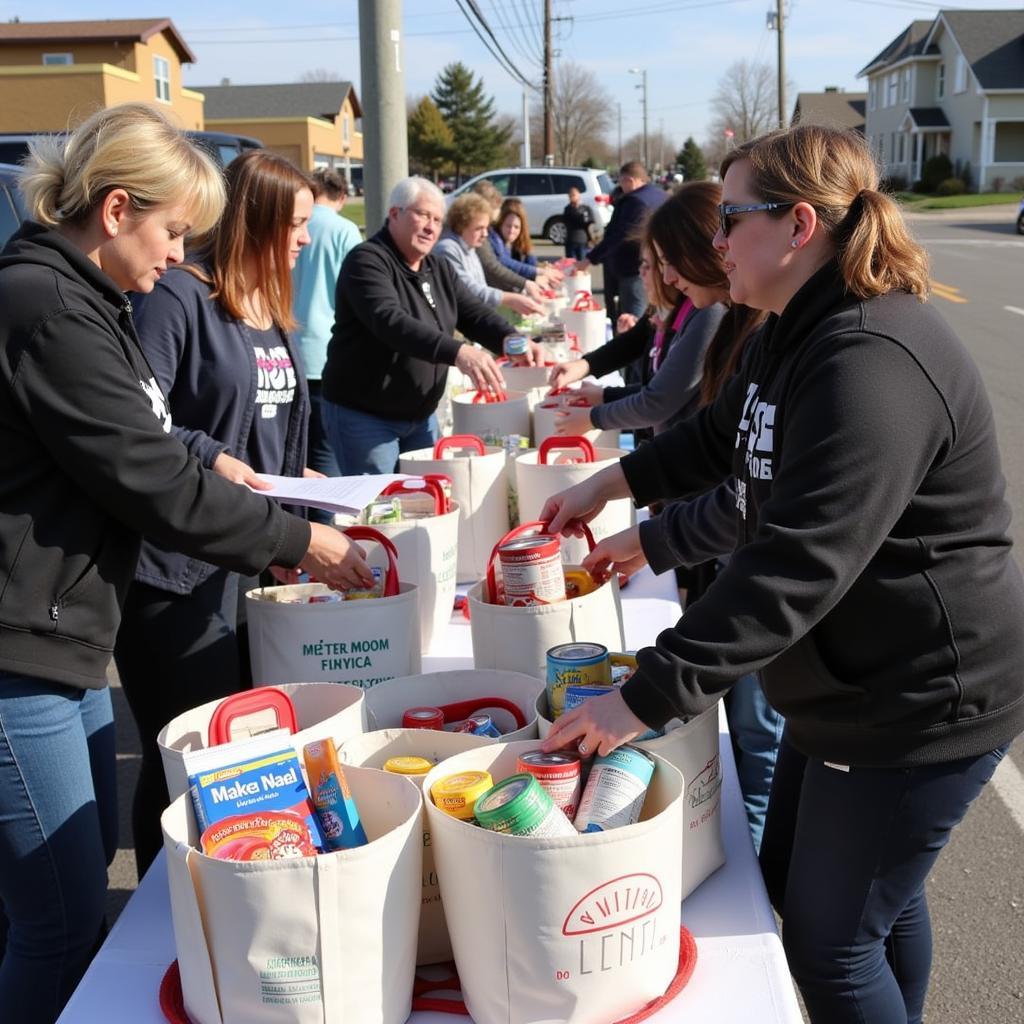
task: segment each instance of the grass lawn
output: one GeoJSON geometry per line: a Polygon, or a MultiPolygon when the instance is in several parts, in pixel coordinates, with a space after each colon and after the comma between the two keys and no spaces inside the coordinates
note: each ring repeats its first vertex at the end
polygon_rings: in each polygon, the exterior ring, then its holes
{"type": "Polygon", "coordinates": [[[1016,193],[995,193],[967,194],[951,196],[931,196],[910,192],[899,192],[894,196],[906,210],[914,212],[919,211],[965,208],[995,205],[1017,204],[1021,197],[1016,193]]]}
{"type": "Polygon", "coordinates": [[[341,215],[354,222],[363,232],[365,238],[365,202],[364,197],[353,197],[347,199],[341,215]]]}

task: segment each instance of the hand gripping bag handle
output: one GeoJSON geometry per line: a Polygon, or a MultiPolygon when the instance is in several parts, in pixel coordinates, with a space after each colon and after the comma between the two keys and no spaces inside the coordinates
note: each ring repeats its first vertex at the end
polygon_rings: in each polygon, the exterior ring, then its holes
{"type": "Polygon", "coordinates": [[[286,728],[291,735],[299,731],[293,703],[285,692],[275,687],[259,687],[259,688],[234,694],[227,697],[218,704],[211,717],[208,729],[208,747],[231,742],[231,725],[237,719],[267,710],[274,710],[278,728],[286,728]]]}
{"type": "Polygon", "coordinates": [[[358,525],[346,528],[342,532],[351,539],[377,542],[385,551],[388,561],[388,566],[385,574],[384,597],[393,597],[399,594],[399,579],[397,559],[397,550],[389,538],[371,527],[358,525]]]}
{"type": "Polygon", "coordinates": [[[485,454],[485,446],[483,440],[475,435],[458,434],[440,438],[435,444],[432,457],[436,460],[443,458],[449,449],[471,449],[481,456],[485,454]]]}
{"type": "Polygon", "coordinates": [[[550,451],[554,450],[577,449],[583,452],[584,457],[583,462],[590,463],[596,461],[596,454],[592,444],[588,439],[582,436],[553,436],[544,440],[539,447],[538,460],[538,465],[548,465],[547,457],[550,451]]]}
{"type": "Polygon", "coordinates": [[[472,400],[472,404],[484,404],[499,403],[508,401],[508,397],[507,393],[503,391],[477,390],[472,400]]]}
{"type": "MultiPolygon", "coordinates": [[[[531,521],[520,525],[511,530],[497,542],[493,548],[487,564],[486,579],[486,592],[491,603],[497,602],[497,584],[495,566],[499,548],[504,544],[520,536],[548,533],[549,524],[541,521],[531,521]]],[[[589,526],[585,523],[579,523],[582,529],[590,551],[595,548],[595,541],[589,526]]]]}
{"type": "Polygon", "coordinates": [[[435,508],[434,514],[440,516],[447,512],[447,500],[439,480],[425,476],[423,477],[395,481],[384,489],[381,493],[382,497],[398,495],[405,493],[425,493],[433,497],[435,508]]]}
{"type": "Polygon", "coordinates": [[[512,701],[505,698],[495,696],[491,697],[482,696],[438,706],[438,710],[442,711],[446,723],[451,722],[462,721],[478,711],[489,708],[499,708],[511,714],[515,720],[517,729],[525,728],[526,719],[520,707],[512,701]]]}

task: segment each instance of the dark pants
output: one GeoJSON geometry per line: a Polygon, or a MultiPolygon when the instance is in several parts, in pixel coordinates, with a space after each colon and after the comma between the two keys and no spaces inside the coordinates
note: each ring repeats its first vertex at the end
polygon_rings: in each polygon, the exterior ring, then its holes
{"type": "Polygon", "coordinates": [[[115,658],[122,687],[139,731],[142,752],[140,772],[133,803],[132,824],[137,867],[140,879],[163,845],[159,819],[169,800],[156,736],[171,719],[192,708],[252,686],[244,623],[239,625],[239,597],[256,582],[220,569],[187,595],[174,594],[134,581],[129,590],[115,649],[115,658]]]}
{"type": "MultiPolygon", "coordinates": [[[[308,383],[310,402],[310,415],[307,438],[307,466],[329,477],[341,476],[341,471],[323,424],[322,408],[321,379],[310,379],[308,383]]],[[[309,508],[309,519],[314,522],[330,524],[333,518],[332,514],[316,508],[309,508]]]]}
{"type": "Polygon", "coordinates": [[[586,254],[587,246],[585,242],[566,242],[565,247],[565,254],[566,258],[582,261],[586,258],[586,254]]]}
{"type": "Polygon", "coordinates": [[[937,856],[1005,754],[1006,746],[977,757],[912,768],[835,768],[797,753],[784,736],[776,765],[760,857],[769,894],[783,921],[783,938],[790,969],[799,986],[812,1023],[823,1024],[920,1024],[931,964],[931,931],[924,884],[937,856]]]}

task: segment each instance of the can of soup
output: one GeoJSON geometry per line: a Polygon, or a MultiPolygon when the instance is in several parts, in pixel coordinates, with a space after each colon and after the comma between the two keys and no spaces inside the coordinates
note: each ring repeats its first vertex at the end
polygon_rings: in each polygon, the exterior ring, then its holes
{"type": "Polygon", "coordinates": [[[440,708],[428,706],[407,708],[403,713],[401,727],[408,729],[442,730],[444,726],[444,714],[440,708]]]}
{"type": "Polygon", "coordinates": [[[479,824],[489,830],[517,836],[558,837],[576,835],[574,827],[533,775],[519,772],[503,780],[478,799],[475,806],[475,815],[479,824]]]}
{"type": "Polygon", "coordinates": [[[608,650],[603,644],[584,642],[574,642],[557,645],[547,651],[547,690],[549,710],[553,720],[563,714],[565,689],[569,686],[611,686],[611,673],[608,650]]]}
{"type": "Polygon", "coordinates": [[[560,541],[558,536],[539,535],[515,538],[498,548],[504,589],[504,600],[506,605],[518,607],[548,604],[566,600],[565,582],[560,555],[560,541]]]}
{"type": "Polygon", "coordinates": [[[615,688],[610,686],[569,686],[564,689],[563,700],[563,713],[574,709],[592,697],[601,696],[611,692],[615,688]]]}
{"type": "Polygon", "coordinates": [[[493,723],[492,717],[484,713],[472,715],[457,725],[453,731],[496,738],[500,738],[502,734],[493,723]]]}
{"type": "Polygon", "coordinates": [[[635,823],[639,819],[648,787],[654,772],[655,762],[652,756],[638,748],[625,745],[607,755],[595,757],[574,823],[576,829],[582,833],[603,831],[635,823]]]}
{"type": "Polygon", "coordinates": [[[494,787],[493,779],[489,772],[472,770],[444,777],[434,782],[431,788],[431,796],[435,805],[449,815],[464,821],[471,821],[474,817],[474,806],[478,799],[494,787]]]}
{"type": "Polygon", "coordinates": [[[574,818],[579,804],[582,787],[582,763],[578,754],[562,751],[547,753],[538,750],[521,754],[517,760],[517,773],[527,773],[534,776],[556,805],[571,822],[574,818]]]}
{"type": "Polygon", "coordinates": [[[525,355],[528,350],[528,339],[524,336],[516,335],[505,338],[503,346],[505,355],[512,357],[525,355]]]}
{"type": "Polygon", "coordinates": [[[426,775],[434,766],[433,762],[425,758],[417,756],[395,756],[387,760],[383,766],[383,770],[390,773],[414,777],[421,777],[426,775]]]}

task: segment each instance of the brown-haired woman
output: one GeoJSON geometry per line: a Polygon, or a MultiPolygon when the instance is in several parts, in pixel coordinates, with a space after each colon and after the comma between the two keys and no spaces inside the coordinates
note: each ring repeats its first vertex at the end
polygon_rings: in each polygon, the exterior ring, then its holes
{"type": "MultiPolygon", "coordinates": [[[[204,466],[235,482],[261,488],[258,473],[298,476],[304,474],[309,403],[304,377],[288,334],[292,327],[292,265],[309,238],[306,227],[314,204],[308,180],[290,162],[263,149],[239,156],[226,168],[227,208],[217,227],[185,264],[166,273],[151,294],[135,304],[140,343],[169,402],[175,432],[204,466]]],[[[250,686],[248,657],[236,634],[240,600],[253,581],[165,547],[154,538],[145,543],[125,607],[114,655],[124,691],[139,728],[142,744],[142,764],[133,804],[134,845],[140,877],[160,848],[159,814],[168,801],[156,736],[164,724],[184,710],[250,686]]]]}
{"type": "Polygon", "coordinates": [[[733,299],[773,313],[738,373],[712,405],[581,486],[552,498],[541,514],[556,530],[592,516],[608,498],[632,494],[640,502],[702,490],[731,472],[736,476],[740,546],[713,587],[655,647],[640,651],[638,672],[618,691],[561,717],[547,745],[575,742],[587,753],[609,750],[649,727],[704,709],[744,673],[762,670],[768,699],[787,718],[760,855],[769,892],[784,921],[784,948],[815,1024],[917,1024],[921,1019],[932,953],[924,884],[939,852],[1024,725],[1024,588],[1007,533],[1009,518],[991,408],[976,366],[948,326],[925,300],[927,257],[912,239],[893,200],[879,192],[876,163],[861,136],[818,126],[798,126],[739,146],[725,161],[719,235],[733,299]]]}
{"type": "MultiPolygon", "coordinates": [[[[535,272],[538,265],[536,257],[533,253],[526,210],[521,200],[514,198],[506,198],[502,203],[495,224],[498,242],[511,260],[523,264],[524,268],[533,268],[535,272]]],[[[496,250],[499,257],[504,262],[502,251],[496,250]]]]}

